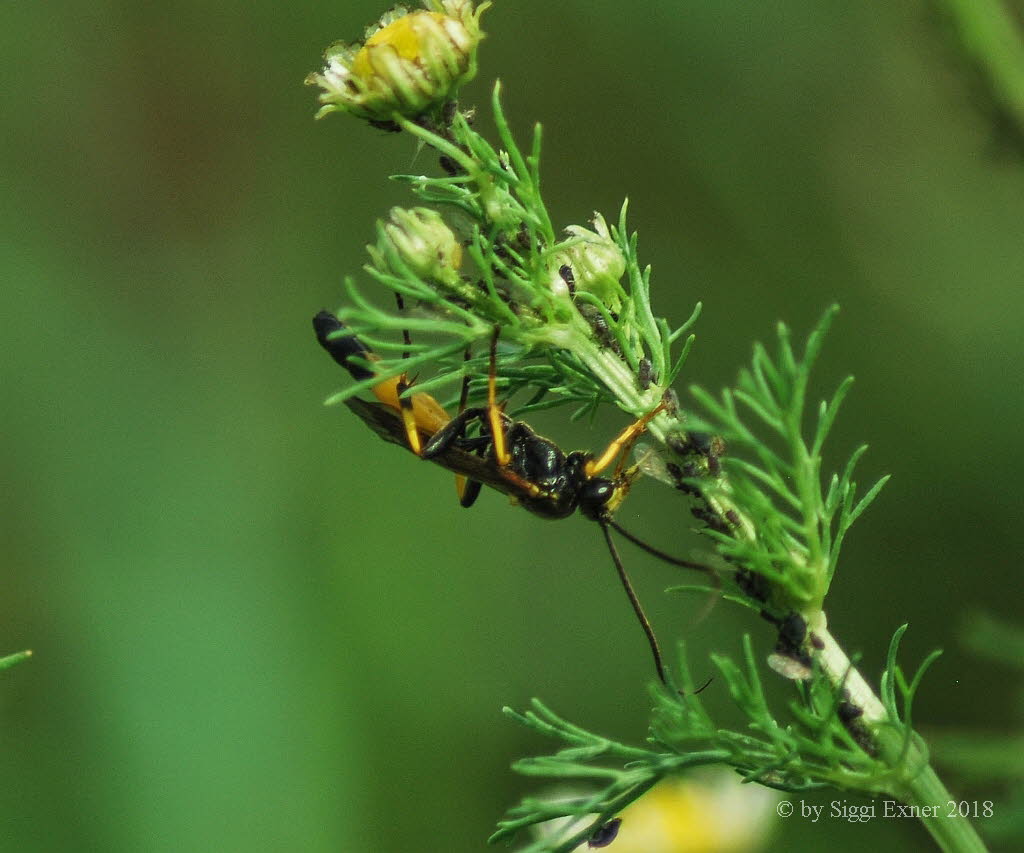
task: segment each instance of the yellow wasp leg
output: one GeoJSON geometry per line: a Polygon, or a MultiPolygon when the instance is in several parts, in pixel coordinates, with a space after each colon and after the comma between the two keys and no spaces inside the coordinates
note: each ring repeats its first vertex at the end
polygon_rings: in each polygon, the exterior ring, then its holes
{"type": "Polygon", "coordinates": [[[507,447],[504,429],[501,419],[501,410],[497,403],[496,353],[498,337],[500,329],[496,326],[492,336],[490,348],[490,366],[488,380],[488,419],[491,431],[495,460],[500,467],[505,468],[510,464],[511,456],[507,447]]]}
{"type": "MultiPolygon", "coordinates": [[[[665,408],[665,403],[663,402],[623,430],[609,445],[600,457],[591,460],[586,464],[585,472],[588,477],[594,477],[606,468],[621,453],[624,460],[633,445],[646,430],[648,423],[665,408]]],[[[624,463],[620,461],[616,475],[620,475],[624,463]]]]}
{"type": "Polygon", "coordinates": [[[402,396],[409,386],[404,374],[399,380],[396,390],[398,396],[399,408],[410,449],[418,456],[422,456],[422,447],[412,398],[408,395],[402,396]]]}

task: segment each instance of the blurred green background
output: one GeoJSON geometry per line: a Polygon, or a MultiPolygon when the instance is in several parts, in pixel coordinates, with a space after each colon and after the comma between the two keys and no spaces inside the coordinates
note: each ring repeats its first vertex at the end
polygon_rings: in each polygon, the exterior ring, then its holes
{"type": "MultiPolygon", "coordinates": [[[[643,738],[650,661],[594,527],[579,519],[547,524],[487,493],[470,513],[457,506],[449,475],[375,439],[347,410],[319,404],[347,380],[314,343],[309,316],[342,300],[341,275],[359,270],[375,218],[409,196],[383,178],[414,163],[409,141],[336,116],[314,124],[315,93],[301,84],[331,40],[357,37],[383,8],[375,3],[61,3],[9,5],[3,34],[2,377],[4,595],[0,599],[0,652],[32,647],[36,656],[0,679],[0,846],[15,851],[478,851],[506,805],[534,786],[507,770],[511,759],[550,748],[498,712],[538,695],[571,719],[627,739],[643,738]]],[[[519,134],[544,122],[546,197],[556,223],[584,222],[597,209],[613,217],[627,194],[658,311],[679,321],[700,298],[706,305],[686,380],[720,388],[782,318],[802,336],[830,301],[843,304],[819,370],[821,394],[849,371],[858,379],[835,433],[836,458],[868,440],[861,478],[895,477],[851,536],[827,611],[834,631],[876,679],[892,629],[908,620],[907,663],[939,645],[948,650],[926,679],[914,717],[923,729],[1010,727],[1017,684],[957,648],[958,622],[969,608],[1020,617],[1021,480],[1024,160],[1000,135],[927,4],[700,3],[504,0],[486,15],[480,74],[463,97],[483,107],[496,76],[519,134]]],[[[776,836],[783,849],[932,849],[913,823],[790,823],[776,836]]],[[[655,484],[642,484],[623,510],[623,522],[677,554],[698,547],[684,502],[655,484]]],[[[626,552],[636,580],[665,638],[685,632],[699,603],[659,595],[677,576],[634,551],[626,552]]],[[[688,640],[697,674],[709,671],[708,650],[737,650],[743,629],[770,643],[770,628],[722,605],[688,640]]],[[[566,446],[600,446],[624,423],[614,411],[588,429],[545,419],[543,429],[566,446]]],[[[728,716],[728,699],[712,686],[705,698],[728,716]]]]}

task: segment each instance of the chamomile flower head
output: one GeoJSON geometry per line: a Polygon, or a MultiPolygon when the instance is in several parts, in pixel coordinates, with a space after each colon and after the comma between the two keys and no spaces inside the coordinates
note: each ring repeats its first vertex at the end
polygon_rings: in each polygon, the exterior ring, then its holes
{"type": "Polygon", "coordinates": [[[401,6],[387,13],[367,31],[363,41],[355,44],[337,43],[326,50],[324,70],[307,76],[306,84],[320,86],[318,119],[332,112],[347,112],[374,122],[391,123],[397,117],[413,118],[437,112],[454,97],[459,87],[476,75],[476,49],[483,36],[478,19],[489,3],[474,7],[470,0],[426,0],[426,9],[411,11],[401,6]]]}
{"type": "Polygon", "coordinates": [[[371,255],[379,269],[388,267],[388,257],[397,257],[411,273],[423,280],[452,285],[460,280],[459,271],[462,264],[462,245],[437,211],[420,207],[409,209],[397,207],[391,209],[388,220],[381,223],[379,245],[375,251],[371,246],[371,255]]]}
{"type": "MultiPolygon", "coordinates": [[[[733,773],[715,769],[694,773],[684,778],[666,779],[623,811],[617,823],[606,824],[605,834],[614,835],[610,850],[616,853],[754,853],[767,847],[772,831],[778,794],[769,788],[741,784],[733,773]]],[[[554,820],[534,827],[536,834],[544,839],[559,839],[588,825],[593,818],[589,816],[583,818],[554,820]]],[[[603,845],[593,839],[575,848],[575,853],[581,853],[603,845]]],[[[566,790],[563,797],[579,796],[582,792],[566,790]]],[[[600,831],[595,838],[603,838],[600,831]]]]}
{"type": "Polygon", "coordinates": [[[594,213],[593,230],[577,225],[568,226],[565,231],[569,238],[555,248],[548,265],[551,272],[552,288],[558,290],[565,287],[565,279],[571,276],[575,292],[591,293],[612,312],[617,312],[621,309],[623,291],[620,281],[626,269],[626,260],[618,244],[613,238],[603,215],[594,213]]]}

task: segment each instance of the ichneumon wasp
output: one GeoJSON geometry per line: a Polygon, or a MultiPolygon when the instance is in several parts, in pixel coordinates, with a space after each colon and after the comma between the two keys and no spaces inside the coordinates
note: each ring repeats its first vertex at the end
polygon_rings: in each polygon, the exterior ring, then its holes
{"type": "MultiPolygon", "coordinates": [[[[484,484],[505,494],[531,512],[546,519],[563,519],[577,511],[599,524],[621,582],[648,641],[660,681],[669,684],[659,645],[622,562],[611,534],[612,529],[648,553],[672,565],[705,572],[718,587],[717,573],[706,565],[673,557],[641,540],[616,522],[613,515],[639,474],[640,465],[625,466],[631,450],[649,422],[668,405],[664,401],[621,431],[599,456],[580,450],[565,453],[553,441],[536,433],[530,426],[505,414],[497,401],[496,358],[498,331],[491,338],[487,406],[465,408],[469,385],[464,382],[460,411],[453,418],[430,394],[406,393],[411,386],[405,374],[385,379],[372,387],[378,405],[352,399],[348,405],[386,440],[405,446],[421,458],[432,460],[457,474],[461,505],[471,507],[484,484]],[[618,459],[611,477],[600,475],[618,459]]],[[[359,382],[373,378],[374,353],[330,312],[322,311],[312,319],[317,339],[330,356],[359,382]]]]}

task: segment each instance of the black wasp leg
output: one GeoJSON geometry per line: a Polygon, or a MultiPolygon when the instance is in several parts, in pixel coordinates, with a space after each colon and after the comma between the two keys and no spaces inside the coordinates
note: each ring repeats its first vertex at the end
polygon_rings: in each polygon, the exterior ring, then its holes
{"type": "MultiPolygon", "coordinates": [[[[423,449],[422,454],[423,459],[431,459],[443,453],[448,449],[454,447],[467,452],[474,452],[483,459],[492,443],[490,437],[485,435],[468,438],[464,435],[468,426],[473,420],[482,420],[487,412],[487,408],[471,408],[462,410],[448,423],[432,436],[423,449]]],[[[460,488],[460,505],[466,508],[471,507],[477,499],[482,487],[480,481],[466,480],[460,488]]]]}
{"type": "Polygon", "coordinates": [[[475,419],[479,419],[487,413],[486,408],[470,408],[461,412],[433,435],[423,448],[421,456],[426,459],[434,458],[456,444],[459,440],[464,438],[466,429],[469,423],[475,419]]]}
{"type": "Polygon", "coordinates": [[[482,485],[480,481],[471,479],[466,481],[463,491],[460,497],[460,505],[465,508],[471,507],[476,501],[482,489],[482,485]]]}
{"type": "MultiPolygon", "coordinates": [[[[482,435],[471,438],[463,438],[459,440],[458,445],[460,449],[475,453],[480,459],[486,459],[487,454],[491,447],[491,440],[489,435],[482,435]]],[[[474,505],[481,491],[482,485],[480,481],[470,479],[466,481],[460,494],[460,505],[465,508],[469,508],[474,505]]]]}
{"type": "MultiPolygon", "coordinates": [[[[482,486],[479,481],[458,478],[460,505],[465,508],[471,507],[479,496],[482,486]]],[[[465,369],[465,365],[471,360],[471,349],[467,346],[464,351],[463,356],[464,369],[458,409],[459,416],[466,410],[470,388],[470,375],[465,369]]],[[[471,441],[463,438],[461,444],[469,451],[475,451],[482,459],[490,439],[482,436],[471,441]]]]}
{"type": "Polygon", "coordinates": [[[450,445],[455,447],[460,450],[467,452],[475,453],[482,459],[487,459],[487,451],[491,444],[491,440],[489,435],[481,435],[468,438],[463,437],[456,440],[450,445]]]}

